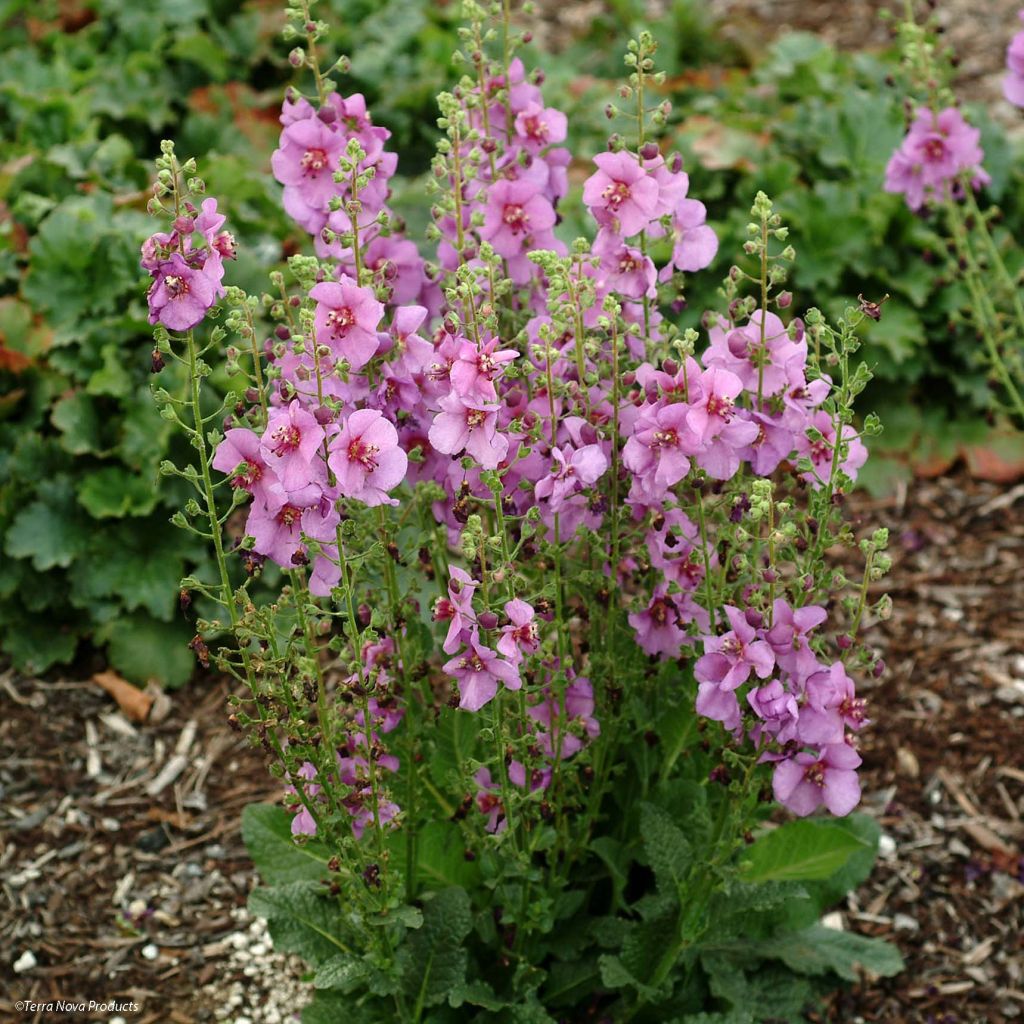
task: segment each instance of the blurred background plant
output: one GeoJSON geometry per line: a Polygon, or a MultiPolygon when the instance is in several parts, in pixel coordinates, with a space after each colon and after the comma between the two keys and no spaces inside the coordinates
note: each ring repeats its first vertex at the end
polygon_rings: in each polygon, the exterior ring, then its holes
{"type": "MultiPolygon", "coordinates": [[[[0,121],[5,127],[0,178],[0,647],[19,669],[36,673],[78,657],[103,657],[132,681],[180,685],[192,672],[191,625],[178,606],[178,581],[205,557],[199,547],[185,553],[166,521],[182,497],[157,468],[176,442],[151,403],[152,355],[136,259],[148,226],[145,209],[149,156],[168,134],[201,160],[209,190],[222,197],[240,247],[231,282],[258,291],[260,268],[306,243],[289,231],[269,169],[281,89],[290,75],[276,0],[166,0],[0,0],[0,121]]],[[[918,465],[943,465],[965,444],[1020,447],[993,414],[988,370],[938,224],[909,212],[901,197],[882,192],[885,163],[905,131],[902,98],[887,83],[899,63],[896,49],[839,53],[814,34],[788,34],[753,52],[720,29],[701,0],[671,0],[656,24],[673,109],[668,144],[679,151],[727,254],[745,240],[745,200],[758,189],[769,191],[797,237],[815,240],[802,251],[791,283],[796,306],[814,303],[836,316],[850,294],[876,302],[891,295],[862,355],[874,365],[875,381],[863,407],[885,409],[886,434],[875,445],[892,457],[873,460],[869,486],[888,488],[918,465]]],[[[345,27],[338,47],[353,60],[346,91],[364,93],[376,121],[390,127],[401,159],[393,204],[418,238],[428,216],[421,183],[433,148],[436,94],[450,78],[459,4],[428,0],[324,0],[326,18],[345,27]]],[[[607,79],[620,76],[619,59],[601,41],[636,33],[648,13],[640,0],[605,0],[570,34],[540,10],[530,18],[541,44],[559,54],[544,63],[550,100],[568,112],[573,152],[597,151],[604,143],[607,79]]],[[[1002,209],[1004,233],[1024,234],[1024,181],[1005,133],[982,105],[968,111],[981,130],[991,201],[1002,209]]],[[[686,296],[679,323],[696,327],[726,266],[723,256],[686,296]]],[[[563,210],[565,238],[579,233],[581,167],[569,169],[575,188],[563,210]]],[[[158,382],[172,392],[183,384],[167,366],[158,382]]]]}

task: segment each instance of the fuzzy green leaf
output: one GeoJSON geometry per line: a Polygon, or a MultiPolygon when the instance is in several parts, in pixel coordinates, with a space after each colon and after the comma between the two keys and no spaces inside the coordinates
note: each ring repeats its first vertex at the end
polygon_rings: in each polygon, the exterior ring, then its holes
{"type": "Polygon", "coordinates": [[[242,838],[263,882],[272,886],[297,881],[318,881],[326,876],[329,853],[322,843],[309,839],[301,845],[296,844],[291,832],[291,815],[281,807],[268,804],[250,804],[244,808],[242,816],[242,838]]]}
{"type": "Polygon", "coordinates": [[[317,968],[339,953],[351,953],[342,937],[340,907],[337,901],[323,894],[323,887],[313,881],[297,881],[288,884],[252,890],[248,903],[250,911],[255,915],[266,919],[275,946],[279,951],[296,953],[317,968]]]}
{"type": "Polygon", "coordinates": [[[450,993],[464,983],[468,957],[463,942],[473,926],[469,898],[462,888],[452,887],[438,893],[424,905],[422,927],[408,935],[397,955],[397,965],[402,977],[402,986],[408,998],[418,1007],[434,1006],[444,1002],[450,993]]]}

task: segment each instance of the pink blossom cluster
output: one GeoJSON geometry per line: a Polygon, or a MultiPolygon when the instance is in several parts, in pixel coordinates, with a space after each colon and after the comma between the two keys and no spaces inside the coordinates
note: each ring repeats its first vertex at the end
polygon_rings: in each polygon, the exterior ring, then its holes
{"type": "Polygon", "coordinates": [[[186,202],[181,213],[173,222],[171,231],[155,233],[142,244],[140,264],[153,278],[147,295],[150,324],[162,324],[171,331],[186,331],[200,323],[224,291],[222,281],[224,274],[223,260],[236,258],[235,241],[229,232],[221,230],[226,218],[217,212],[217,200],[207,197],[198,211],[191,203],[186,202]]]}
{"type": "Polygon", "coordinates": [[[950,107],[938,112],[920,107],[901,144],[891,157],[886,169],[885,190],[891,193],[903,194],[909,207],[915,211],[930,202],[956,196],[962,190],[961,179],[968,175],[972,187],[977,189],[989,183],[990,178],[981,165],[985,155],[979,144],[980,131],[967,123],[958,109],[950,107]]]}
{"type": "MultiPolygon", "coordinates": [[[[832,382],[811,372],[803,324],[756,311],[746,322],[713,321],[701,359],[650,359],[671,337],[654,300],[660,282],[710,265],[718,244],[677,157],[666,159],[653,147],[599,154],[582,193],[597,226],[591,250],[571,261],[568,289],[592,298],[576,310],[589,344],[555,322],[553,307],[565,301],[529,254],[540,248],[568,254],[554,232],[567,183],[566,121],[515,60],[507,78],[485,80],[486,94],[464,111],[487,145],[477,175],[455,183],[464,222],[439,211],[438,263],[449,272],[466,265],[485,278],[491,270],[478,249],[486,241],[507,267],[526,326],[522,337],[503,338],[442,303],[440,290],[406,242],[378,230],[395,162],[383,147],[388,132],[371,124],[361,97],[332,97],[319,112],[304,100],[286,103],[273,171],[284,187],[286,209],[316,240],[327,265],[311,290],[312,330],[307,338],[286,327],[265,348],[276,379],[265,429],[231,428],[218,448],[213,465],[252,495],[246,526],[255,554],[287,568],[307,565],[311,592],[326,596],[341,582],[342,518],[348,508],[399,503],[407,485],[435,484],[434,514],[456,544],[475,500],[497,503],[510,520],[536,519],[541,536],[567,546],[581,529],[601,529],[613,482],[632,513],[637,549],[646,548],[647,566],[630,557],[607,569],[629,594],[645,593],[628,619],[642,651],[668,660],[701,643],[699,712],[736,730],[744,726],[736,691],[757,677],[749,737],[775,757],[777,795],[798,813],[809,811],[815,793],[833,811],[849,802],[852,749],[845,742],[847,683],[813,658],[793,659],[804,634],[779,632],[807,610],[777,611],[769,628],[738,619],[725,637],[714,636],[702,581],[718,556],[689,516],[695,469],[717,486],[747,468],[761,478],[807,459],[801,471],[810,488],[820,488],[837,469],[854,478],[867,453],[857,436],[824,409],[832,382]],[[605,369],[618,358],[598,320],[611,297],[631,330],[615,388],[605,369]],[[333,175],[354,138],[375,174],[357,196],[333,175]],[[356,217],[359,251],[338,241],[356,217]],[[657,267],[647,245],[661,239],[668,257],[657,267]],[[356,273],[359,266],[373,270],[373,287],[356,273]]],[[[599,730],[591,684],[550,663],[551,616],[536,595],[491,586],[489,603],[472,572],[452,564],[433,618],[446,627],[444,670],[464,711],[479,712],[501,692],[526,687],[535,763],[551,765],[578,752],[599,730]]],[[[350,788],[354,828],[368,823],[366,770],[371,761],[390,769],[379,740],[398,720],[376,717],[354,734],[337,770],[350,788]]],[[[480,774],[478,804],[495,830],[504,816],[495,779],[480,774]]],[[[525,789],[543,788],[553,769],[512,762],[508,780],[525,789]]],[[[389,803],[379,808],[382,822],[398,811],[389,803]]]]}
{"type": "Polygon", "coordinates": [[[402,304],[423,300],[436,307],[436,288],[425,278],[424,263],[414,243],[395,232],[382,231],[381,215],[388,215],[389,181],[397,167],[397,155],[383,148],[391,133],[388,129],[373,124],[362,93],[344,97],[332,92],[318,111],[302,97],[285,101],[280,119],[283,126],[278,149],[272,154],[271,165],[275,177],[283,186],[283,204],[287,213],[314,238],[317,255],[335,260],[337,277],[357,277],[353,247],[343,246],[338,237],[352,231],[354,221],[360,237],[362,267],[373,270],[374,285],[388,289],[389,303],[402,304]],[[354,196],[351,175],[335,181],[351,142],[357,142],[363,155],[355,171],[370,176],[366,186],[354,196]],[[358,211],[353,212],[348,204],[357,200],[358,211]]]}
{"type": "Polygon", "coordinates": [[[720,723],[739,738],[745,734],[761,752],[761,760],[775,762],[773,786],[776,799],[802,817],[823,804],[835,815],[846,815],[859,802],[860,790],[855,769],[861,762],[847,731],[857,732],[867,722],[865,701],[856,696],[855,686],[840,660],[827,664],[820,661],[811,634],[827,620],[827,610],[815,604],[794,608],[782,598],[773,602],[769,621],[756,609],[724,608],[729,631],[702,637],[704,653],[694,665],[698,684],[697,712],[720,723]]]}

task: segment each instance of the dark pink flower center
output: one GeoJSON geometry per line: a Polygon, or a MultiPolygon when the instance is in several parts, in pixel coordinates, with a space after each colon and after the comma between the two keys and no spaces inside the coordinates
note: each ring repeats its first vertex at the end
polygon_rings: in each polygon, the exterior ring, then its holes
{"type": "Polygon", "coordinates": [[[659,448],[676,447],[680,444],[677,432],[673,427],[668,429],[655,431],[652,437],[651,448],[659,448]]]}
{"type": "Polygon", "coordinates": [[[302,510],[290,505],[284,505],[277,514],[277,521],[286,527],[290,527],[301,518],[302,510]]]}
{"type": "Polygon", "coordinates": [[[317,175],[327,166],[328,162],[327,152],[320,148],[313,148],[305,151],[300,161],[304,172],[311,175],[317,175]]]}
{"type": "Polygon", "coordinates": [[[650,607],[650,618],[659,627],[664,626],[669,622],[669,610],[665,601],[658,600],[650,607]]]}
{"type": "Polygon", "coordinates": [[[360,437],[351,441],[348,447],[347,454],[350,461],[358,462],[365,468],[367,472],[371,472],[377,468],[376,456],[380,450],[379,446],[366,443],[360,437]]]}
{"type": "Polygon", "coordinates": [[[302,438],[301,431],[293,424],[289,423],[278,426],[271,435],[272,449],[276,455],[281,456],[295,451],[299,448],[302,438]]]}
{"type": "Polygon", "coordinates": [[[926,159],[932,161],[938,161],[943,159],[946,153],[946,145],[942,139],[933,137],[924,142],[922,147],[923,153],[926,159]]]}
{"type": "Polygon", "coordinates": [[[605,188],[602,193],[602,197],[610,209],[616,210],[625,202],[630,199],[631,195],[630,187],[627,183],[619,181],[614,181],[605,188]]]}
{"type": "Polygon", "coordinates": [[[173,299],[181,298],[188,295],[189,291],[189,283],[185,278],[177,275],[169,275],[164,280],[165,287],[170,298],[173,299]]]}
{"type": "Polygon", "coordinates": [[[459,664],[461,669],[474,673],[484,671],[484,666],[479,656],[475,654],[462,657],[459,664]]]}
{"type": "Polygon", "coordinates": [[[807,766],[804,773],[805,780],[822,789],[825,784],[825,774],[827,766],[824,761],[819,761],[807,766]]]}
{"type": "Polygon", "coordinates": [[[339,337],[343,336],[356,322],[355,315],[349,307],[344,307],[337,309],[333,309],[328,312],[326,319],[326,324],[328,329],[334,336],[339,337]]]}
{"type": "Polygon", "coordinates": [[[745,647],[737,637],[728,637],[723,640],[721,647],[721,653],[732,656],[741,656],[745,647]]]}
{"type": "Polygon", "coordinates": [[[866,700],[863,698],[849,697],[844,698],[838,709],[841,717],[851,722],[855,722],[859,725],[866,721],[866,700]]]}
{"type": "Polygon", "coordinates": [[[635,272],[640,266],[639,260],[635,258],[631,250],[626,249],[619,256],[618,270],[620,274],[626,274],[635,272]]]}
{"type": "Polygon", "coordinates": [[[513,233],[517,234],[527,230],[529,222],[529,215],[521,204],[509,204],[504,207],[502,217],[504,224],[508,226],[513,233]]]}
{"type": "Polygon", "coordinates": [[[523,118],[523,123],[527,137],[536,141],[542,141],[546,139],[548,131],[548,127],[545,121],[534,115],[530,115],[523,118]]]}
{"type": "Polygon", "coordinates": [[[480,427],[486,422],[487,414],[484,410],[480,410],[469,408],[466,413],[466,425],[472,429],[480,427]]]}
{"type": "Polygon", "coordinates": [[[825,439],[821,439],[812,443],[810,450],[811,458],[814,463],[819,464],[830,461],[832,457],[832,448],[825,439]]]}
{"type": "Polygon", "coordinates": [[[708,398],[707,405],[707,411],[710,416],[717,416],[727,421],[731,419],[734,404],[733,399],[723,396],[713,394],[708,398]]]}

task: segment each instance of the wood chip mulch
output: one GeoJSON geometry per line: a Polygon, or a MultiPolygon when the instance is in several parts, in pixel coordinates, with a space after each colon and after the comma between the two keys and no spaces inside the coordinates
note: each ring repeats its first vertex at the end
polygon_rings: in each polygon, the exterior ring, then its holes
{"type": "MultiPolygon", "coordinates": [[[[1001,488],[958,477],[918,483],[890,502],[858,500],[855,511],[865,526],[889,525],[895,566],[884,586],[893,596],[894,614],[869,633],[889,667],[882,680],[865,686],[875,724],[863,736],[865,808],[884,829],[883,854],[873,876],[833,917],[832,924],[897,942],[908,962],[905,973],[895,979],[867,980],[833,999],[827,1020],[935,1024],[1005,1024],[1024,1019],[1024,534],[1024,486],[1001,488]]],[[[129,1024],[189,1024],[222,1016],[199,998],[229,970],[242,907],[254,878],[237,830],[243,805],[279,795],[262,762],[225,724],[225,686],[205,679],[172,694],[162,720],[134,726],[96,682],[21,680],[8,671],[0,682],[0,1021],[46,1020],[51,1015],[16,1013],[16,1000],[136,1000],[141,1010],[122,1015],[129,1024]]],[[[244,987],[274,986],[274,972],[235,980],[244,987]]],[[[111,1013],[64,1014],[60,1020],[111,1020],[111,1013]]]]}

